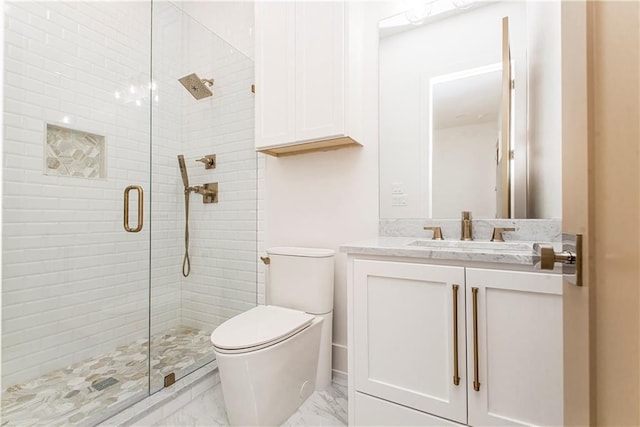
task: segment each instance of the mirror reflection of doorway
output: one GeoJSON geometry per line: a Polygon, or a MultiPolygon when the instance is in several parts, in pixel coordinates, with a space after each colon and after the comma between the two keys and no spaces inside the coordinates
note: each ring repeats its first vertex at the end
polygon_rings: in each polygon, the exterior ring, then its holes
{"type": "Polygon", "coordinates": [[[496,142],[500,140],[500,121],[502,64],[498,63],[439,76],[429,79],[429,99],[431,116],[429,120],[429,168],[431,172],[429,193],[431,218],[456,218],[462,210],[471,210],[480,217],[489,218],[497,217],[496,206],[498,181],[496,172],[497,162],[496,142]]]}

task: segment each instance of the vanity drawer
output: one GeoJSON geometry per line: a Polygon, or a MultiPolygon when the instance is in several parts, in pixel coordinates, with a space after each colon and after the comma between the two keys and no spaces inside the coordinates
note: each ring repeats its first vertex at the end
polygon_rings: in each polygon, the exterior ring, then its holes
{"type": "Polygon", "coordinates": [[[457,423],[396,404],[361,393],[355,392],[355,426],[362,426],[463,426],[457,423]]]}

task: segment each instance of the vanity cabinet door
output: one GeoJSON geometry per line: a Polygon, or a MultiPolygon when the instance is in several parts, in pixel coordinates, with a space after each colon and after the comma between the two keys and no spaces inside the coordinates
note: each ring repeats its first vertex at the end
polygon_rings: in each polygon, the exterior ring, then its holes
{"type": "Polygon", "coordinates": [[[558,275],[468,268],[466,272],[468,403],[468,424],[475,426],[521,425],[562,425],[563,421],[562,277],[558,275]]]}
{"type": "Polygon", "coordinates": [[[467,394],[464,341],[464,268],[355,259],[353,263],[353,358],[355,390],[438,416],[463,423],[467,420],[466,398],[467,394]],[[457,289],[457,342],[458,356],[455,360],[454,329],[454,288],[457,289]],[[457,378],[454,383],[457,363],[457,378]]]}

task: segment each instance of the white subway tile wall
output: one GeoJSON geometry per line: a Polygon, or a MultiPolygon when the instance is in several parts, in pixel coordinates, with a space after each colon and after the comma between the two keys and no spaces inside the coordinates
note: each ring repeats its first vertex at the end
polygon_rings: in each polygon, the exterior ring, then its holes
{"type": "Polygon", "coordinates": [[[151,228],[151,329],[152,335],[162,332],[181,323],[180,285],[182,277],[181,268],[183,246],[184,218],[181,214],[183,207],[182,184],[179,173],[177,158],[182,149],[182,89],[175,78],[181,73],[181,53],[183,28],[185,21],[181,12],[168,2],[155,2],[153,12],[152,80],[157,88],[153,103],[152,118],[152,206],[150,222],[151,228]]]}
{"type": "MultiPolygon", "coordinates": [[[[201,25],[185,25],[183,31],[182,76],[195,73],[202,79],[214,79],[213,97],[196,100],[184,89],[182,106],[183,116],[182,133],[183,149],[192,186],[212,182],[219,182],[218,204],[203,204],[201,195],[192,194],[190,207],[191,247],[191,275],[182,280],[181,311],[183,325],[211,331],[225,320],[256,305],[257,261],[257,157],[254,147],[254,103],[251,88],[254,62],[201,25]],[[208,170],[195,160],[209,154],[217,154],[217,168],[208,170]]],[[[183,222],[184,214],[181,210],[180,217],[183,222]]]]}
{"type": "Polygon", "coordinates": [[[151,47],[151,10],[148,2],[9,2],[5,4],[5,107],[4,174],[2,387],[7,387],[148,335],[149,274],[151,278],[151,322],[152,334],[179,325],[211,330],[226,319],[264,300],[264,267],[257,264],[257,250],[263,251],[261,215],[264,161],[253,151],[253,63],[168,2],[154,3],[153,80],[156,89],[138,97],[141,82],[149,82],[151,47]],[[47,176],[42,173],[46,122],[106,136],[107,180],[47,176]],[[200,195],[191,194],[191,275],[185,279],[181,275],[184,229],[183,193],[176,154],[185,154],[192,186],[216,180],[220,184],[219,204],[203,205],[200,195]],[[123,188],[134,183],[145,188],[145,226],[139,234],[124,232],[122,224],[123,188]],[[192,72],[215,81],[213,98],[195,101],[176,80],[192,72]],[[218,169],[208,170],[194,160],[212,153],[218,154],[218,169]],[[151,274],[149,270],[149,245],[151,249],[151,274]],[[152,125],[149,119],[150,104],[153,112],[152,125]]]}
{"type": "Polygon", "coordinates": [[[149,189],[149,157],[150,135],[148,102],[123,104],[113,95],[141,76],[148,80],[150,51],[150,8],[148,3],[121,4],[106,2],[69,3],[53,2],[5,2],[5,98],[3,266],[3,287],[2,385],[7,387],[146,336],[148,327],[148,269],[149,226],[136,234],[123,231],[123,189],[133,183],[149,189]],[[106,136],[107,180],[101,180],[43,175],[46,122],[106,136]]]}

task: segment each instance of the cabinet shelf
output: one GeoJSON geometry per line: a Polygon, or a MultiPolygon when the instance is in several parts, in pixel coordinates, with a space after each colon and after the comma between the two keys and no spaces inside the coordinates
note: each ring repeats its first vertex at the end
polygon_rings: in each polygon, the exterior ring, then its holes
{"type": "Polygon", "coordinates": [[[260,148],[256,151],[269,155],[277,157],[297,155],[321,151],[328,151],[351,147],[361,147],[361,144],[349,137],[339,137],[319,141],[296,143],[290,145],[271,147],[260,148]]]}

